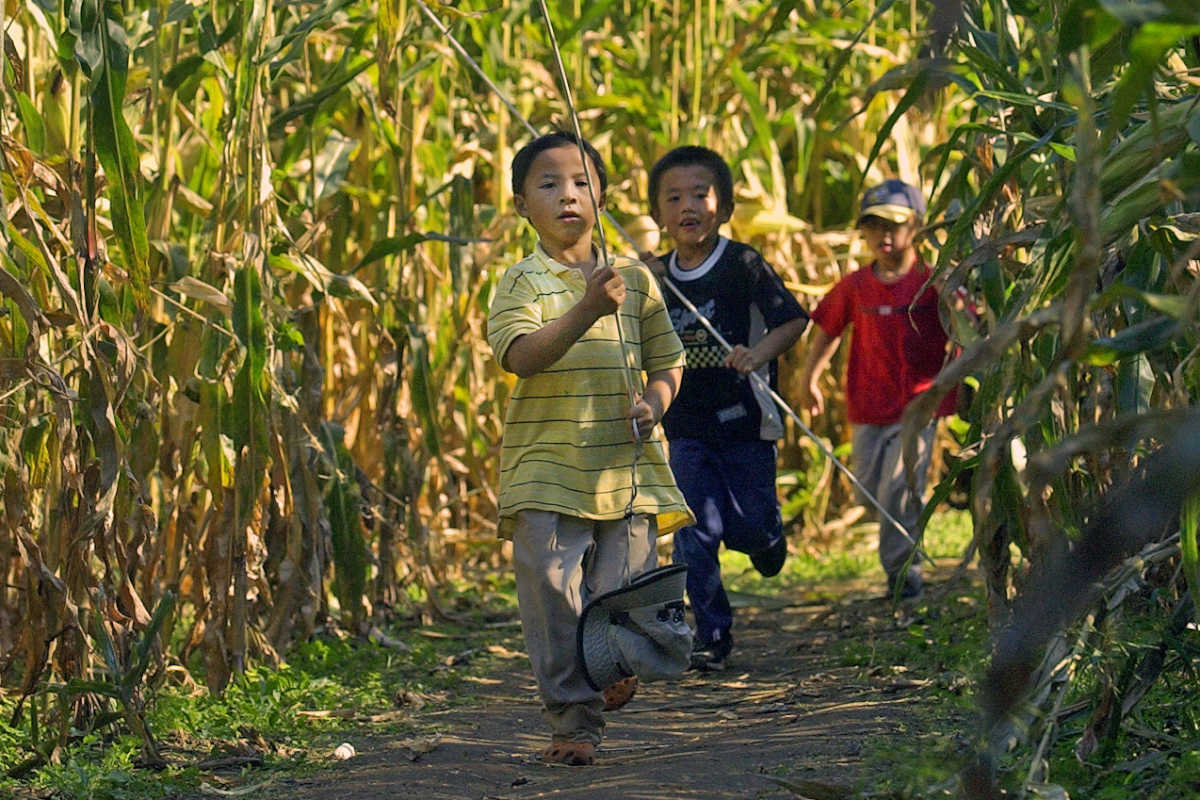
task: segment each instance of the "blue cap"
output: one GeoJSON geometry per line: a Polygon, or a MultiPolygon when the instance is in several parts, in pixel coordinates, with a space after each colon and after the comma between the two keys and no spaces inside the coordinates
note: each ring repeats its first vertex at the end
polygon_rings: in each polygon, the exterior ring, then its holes
{"type": "Polygon", "coordinates": [[[867,216],[876,216],[899,224],[923,217],[926,209],[925,201],[921,193],[914,187],[898,179],[889,179],[865,192],[862,198],[858,224],[867,216]]]}

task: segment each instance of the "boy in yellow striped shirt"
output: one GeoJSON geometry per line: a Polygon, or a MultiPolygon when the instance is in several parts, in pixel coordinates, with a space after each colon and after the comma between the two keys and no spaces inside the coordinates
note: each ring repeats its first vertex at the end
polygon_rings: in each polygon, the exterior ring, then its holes
{"type": "Polygon", "coordinates": [[[553,739],[541,758],[568,764],[590,764],[605,727],[600,711],[629,699],[635,678],[604,694],[590,687],[575,649],[576,625],[588,599],[622,586],[656,564],[655,540],[693,521],[667,463],[657,426],[679,387],[685,356],[652,274],[639,262],[618,257],[603,264],[591,240],[597,220],[589,194],[589,172],[602,209],[607,178],[601,156],[585,141],[586,165],[574,134],[555,132],[536,138],[514,156],[512,173],[515,206],[540,235],[534,252],[507,270],[498,283],[490,309],[487,338],[500,365],[519,376],[507,409],[502,448],[499,504],[501,535],[513,539],[514,565],[523,632],[553,739]],[[628,370],[640,381],[645,372],[645,388],[630,401],[628,370]]]}

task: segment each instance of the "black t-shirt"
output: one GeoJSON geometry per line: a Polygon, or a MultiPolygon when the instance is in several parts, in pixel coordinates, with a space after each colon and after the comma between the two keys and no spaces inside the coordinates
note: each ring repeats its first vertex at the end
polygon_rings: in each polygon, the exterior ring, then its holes
{"type": "MultiPolygon", "coordinates": [[[[721,365],[728,352],[667,286],[663,292],[674,328],[684,345],[687,359],[680,391],[662,421],[668,439],[681,438],[750,440],[759,439],[774,441],[783,435],[781,413],[771,396],[748,377],[743,379],[735,370],[721,365]]],[[[799,317],[807,319],[807,314],[763,257],[753,247],[721,237],[710,256],[697,269],[679,270],[674,250],[662,257],[671,283],[685,295],[731,346],[753,347],[772,329],[799,317]]],[[[777,391],[777,363],[773,359],[758,372],[777,391]]]]}

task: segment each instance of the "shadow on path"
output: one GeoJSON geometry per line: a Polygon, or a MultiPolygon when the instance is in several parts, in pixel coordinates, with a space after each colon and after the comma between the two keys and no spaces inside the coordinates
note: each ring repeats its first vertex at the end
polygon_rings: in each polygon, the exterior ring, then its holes
{"type": "Polygon", "coordinates": [[[865,760],[871,746],[911,736],[916,691],[929,682],[865,677],[861,667],[838,666],[832,643],[844,638],[900,634],[889,606],[881,597],[850,599],[837,606],[781,606],[775,599],[742,595],[735,631],[736,647],[724,671],[704,674],[690,672],[676,682],[643,685],[629,706],[609,715],[605,741],[592,767],[571,767],[541,764],[535,756],[548,741],[528,664],[523,656],[506,660],[489,676],[469,686],[478,701],[466,707],[417,714],[441,732],[414,750],[412,739],[368,738],[359,745],[359,755],[321,775],[277,786],[278,796],[306,800],[366,800],[376,798],[410,798],[414,800],[560,798],[617,798],[639,800],[808,797],[817,800],[848,797],[873,777],[865,760]]]}

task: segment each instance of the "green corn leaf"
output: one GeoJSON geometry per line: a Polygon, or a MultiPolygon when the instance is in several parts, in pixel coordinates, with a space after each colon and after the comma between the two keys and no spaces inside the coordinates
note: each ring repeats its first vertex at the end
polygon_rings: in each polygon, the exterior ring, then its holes
{"type": "Polygon", "coordinates": [[[896,123],[905,112],[919,99],[924,95],[928,82],[928,73],[923,70],[917,74],[901,99],[880,128],[866,162],[862,170],[863,175],[866,176],[884,144],[889,138],[896,123]]]}
{"type": "Polygon", "coordinates": [[[324,23],[328,23],[337,12],[346,7],[353,4],[354,0],[331,0],[309,14],[305,19],[282,35],[275,37],[267,43],[263,53],[259,57],[259,64],[271,62],[271,77],[273,81],[283,67],[299,59],[308,36],[313,30],[324,23]],[[286,48],[287,52],[281,58],[271,61],[286,48]]]}
{"type": "Polygon", "coordinates": [[[771,153],[771,127],[769,118],[759,96],[759,89],[747,74],[736,64],[730,64],[730,75],[742,93],[742,99],[746,104],[752,120],[754,137],[760,155],[765,155],[771,153]]]}
{"type": "Polygon", "coordinates": [[[430,456],[440,457],[439,426],[434,412],[435,406],[428,343],[422,330],[416,325],[410,323],[408,327],[410,368],[411,372],[411,393],[413,405],[422,426],[425,447],[430,456]]]}
{"type": "Polygon", "coordinates": [[[939,268],[943,266],[943,261],[948,260],[954,247],[965,238],[981,212],[1024,161],[1037,152],[1051,139],[1056,129],[1050,129],[1039,139],[1015,152],[992,174],[972,199],[970,204],[955,222],[947,236],[946,245],[939,253],[939,268]]]}
{"type": "MultiPolygon", "coordinates": [[[[74,697],[85,694],[97,694],[121,700],[121,691],[115,684],[103,681],[76,679],[71,679],[64,684],[58,685],[51,688],[60,694],[74,697]]],[[[121,718],[124,714],[119,714],[116,718],[121,718]]]]}
{"type": "Polygon", "coordinates": [[[359,61],[338,75],[311,95],[295,102],[272,118],[270,124],[271,135],[281,135],[289,121],[313,113],[326,101],[341,90],[357,76],[375,64],[374,58],[367,58],[359,61]]]}
{"type": "Polygon", "coordinates": [[[265,324],[261,311],[263,302],[261,286],[257,270],[251,263],[237,270],[234,281],[234,297],[233,322],[234,332],[247,352],[247,356],[256,375],[261,372],[265,364],[266,333],[265,324]]]}
{"type": "Polygon", "coordinates": [[[302,276],[317,289],[333,296],[363,300],[376,309],[379,305],[370,289],[352,274],[340,274],[334,272],[307,254],[296,253],[291,255],[278,255],[269,257],[271,266],[297,273],[302,276]]]}
{"type": "Polygon", "coordinates": [[[105,68],[102,22],[104,18],[103,0],[71,0],[68,4],[68,30],[74,37],[74,49],[73,54],[87,75],[93,80],[98,80],[105,68]]]}
{"type": "Polygon", "coordinates": [[[1122,283],[1115,283],[1093,302],[1092,306],[1093,310],[1109,307],[1122,298],[1133,298],[1141,301],[1151,308],[1179,321],[1183,321],[1189,318],[1189,304],[1185,297],[1178,295],[1168,295],[1140,290],[1122,283]]]}
{"type": "Polygon", "coordinates": [[[113,684],[119,686],[122,675],[114,643],[103,619],[103,611],[99,607],[92,612],[92,628],[93,636],[100,646],[100,650],[113,684]]]}
{"type": "MultiPolygon", "coordinates": [[[[50,270],[40,249],[9,221],[4,222],[5,231],[22,255],[43,274],[48,274],[50,270]]],[[[4,254],[6,264],[12,263],[8,256],[4,254]]]]}
{"type": "Polygon", "coordinates": [[[1115,385],[1115,394],[1118,414],[1144,414],[1151,409],[1150,403],[1156,382],[1156,377],[1145,354],[1141,353],[1119,360],[1115,385]]]}
{"type": "Polygon", "coordinates": [[[1122,27],[1121,21],[1106,10],[1095,0],[1075,0],[1067,9],[1060,27],[1058,47],[1060,58],[1065,59],[1066,55],[1077,50],[1085,44],[1094,50],[1102,46],[1120,31],[1122,27]]]}
{"type": "Polygon", "coordinates": [[[98,78],[93,74],[91,92],[91,132],[98,157],[107,175],[112,223],[125,258],[135,299],[139,306],[144,306],[149,298],[148,240],[146,235],[144,210],[140,202],[138,156],[132,134],[124,119],[123,105],[128,64],[128,49],[124,31],[114,20],[108,20],[98,26],[106,67],[98,78]]]}
{"type": "Polygon", "coordinates": [[[197,9],[202,6],[201,0],[172,0],[165,17],[165,24],[170,24],[192,19],[197,9]]]}
{"type": "Polygon", "coordinates": [[[316,172],[316,202],[324,199],[336,193],[346,181],[350,165],[351,156],[358,146],[358,140],[343,136],[335,130],[331,132],[323,148],[317,155],[315,166],[316,172]]]}
{"type": "Polygon", "coordinates": [[[1200,536],[1200,492],[1191,495],[1181,506],[1180,519],[1180,541],[1183,564],[1189,591],[1193,600],[1193,613],[1200,619],[1200,548],[1197,543],[1200,536]]]}
{"type": "MultiPolygon", "coordinates": [[[[197,77],[197,73],[202,70],[207,62],[201,54],[193,54],[182,59],[167,72],[163,79],[163,85],[173,91],[178,90],[183,83],[189,79],[197,77]]],[[[207,69],[211,71],[211,64],[207,69]]]]}
{"type": "Polygon", "coordinates": [[[805,111],[806,116],[816,117],[819,110],[826,100],[842,70],[854,54],[855,50],[854,46],[863,38],[879,18],[891,8],[896,0],[884,0],[877,5],[871,16],[858,31],[848,46],[844,46],[840,49],[831,66],[825,73],[825,79],[822,85],[805,111]]]}
{"type": "MultiPolygon", "coordinates": [[[[1200,145],[1200,114],[1193,113],[1187,118],[1186,125],[1186,131],[1193,142],[1200,145]]],[[[1191,106],[1195,111],[1195,102],[1191,106]]]]}
{"type": "Polygon", "coordinates": [[[1090,344],[1081,360],[1085,363],[1096,366],[1110,365],[1125,357],[1153,351],[1172,341],[1179,333],[1181,329],[1180,323],[1169,317],[1161,316],[1132,325],[1114,336],[1097,339],[1090,344]]]}
{"type": "Polygon", "coordinates": [[[1168,52],[1184,39],[1200,34],[1200,27],[1194,26],[1152,22],[1144,25],[1134,36],[1129,49],[1130,61],[1113,93],[1111,108],[1100,147],[1104,150],[1125,127],[1126,122],[1138,98],[1152,88],[1151,82],[1154,72],[1168,52]]]}
{"type": "Polygon", "coordinates": [[[43,324],[46,320],[42,309],[17,276],[3,267],[13,267],[15,272],[16,265],[8,258],[7,254],[0,253],[0,261],[4,266],[0,268],[0,296],[8,297],[15,305],[27,326],[43,324]]]}
{"type": "Polygon", "coordinates": [[[1044,100],[1018,92],[994,90],[981,90],[976,93],[976,97],[988,98],[1002,101],[1005,103],[1024,108],[1035,108],[1050,109],[1073,114],[1077,112],[1075,108],[1067,104],[1054,101],[1044,100]]]}
{"type": "Polygon", "coordinates": [[[559,30],[560,22],[555,22],[558,41],[562,43],[573,42],[581,31],[587,31],[596,27],[597,22],[606,18],[610,9],[614,4],[615,0],[601,0],[597,2],[585,3],[583,12],[569,27],[559,30]]]}
{"type": "Polygon", "coordinates": [[[326,422],[322,427],[323,439],[328,456],[335,467],[333,478],[324,498],[330,524],[333,551],[334,573],[333,588],[343,610],[357,618],[362,612],[362,602],[365,592],[369,558],[361,524],[361,498],[355,478],[355,466],[351,456],[342,443],[339,427],[326,422]]]}
{"type": "Polygon", "coordinates": [[[237,469],[234,476],[240,508],[248,514],[266,472],[269,446],[266,399],[267,383],[265,371],[267,339],[266,328],[262,313],[262,294],[257,269],[252,263],[239,269],[234,279],[234,330],[246,351],[244,360],[234,379],[229,432],[232,439],[237,469]]]}
{"type": "Polygon", "coordinates": [[[18,110],[30,149],[37,154],[45,151],[45,130],[42,118],[30,98],[23,91],[16,91],[18,110]]]}
{"type": "MultiPolygon", "coordinates": [[[[453,236],[469,236],[474,229],[474,205],[472,184],[470,180],[462,176],[457,176],[451,193],[450,210],[450,229],[453,236]]],[[[455,296],[462,295],[464,281],[462,264],[464,251],[462,247],[451,245],[449,249],[449,261],[452,290],[455,296]]]]}
{"type": "Polygon", "coordinates": [[[232,460],[226,448],[227,438],[222,434],[226,427],[223,422],[228,402],[223,381],[196,381],[194,384],[200,409],[198,415],[200,448],[204,458],[204,465],[207,471],[207,482],[212,488],[231,486],[233,475],[232,460]]]}
{"type": "Polygon", "coordinates": [[[138,641],[134,653],[134,660],[129,670],[123,678],[122,682],[126,689],[132,690],[142,679],[149,664],[152,647],[166,620],[174,608],[175,593],[168,589],[159,600],[149,624],[138,641]]]}
{"type": "Polygon", "coordinates": [[[386,238],[375,242],[364,256],[349,272],[356,273],[365,266],[386,257],[413,250],[416,245],[428,240],[430,238],[424,234],[414,233],[401,236],[386,238]]]}

